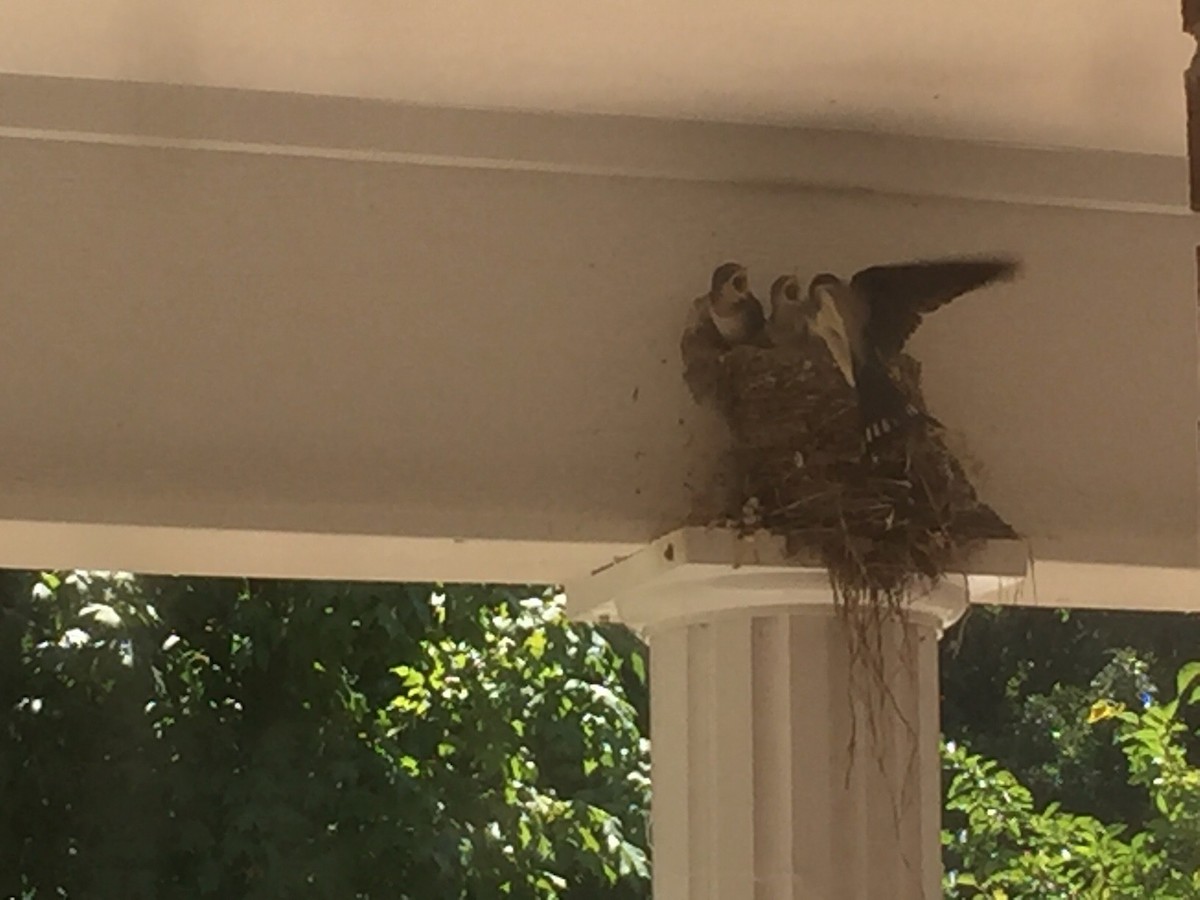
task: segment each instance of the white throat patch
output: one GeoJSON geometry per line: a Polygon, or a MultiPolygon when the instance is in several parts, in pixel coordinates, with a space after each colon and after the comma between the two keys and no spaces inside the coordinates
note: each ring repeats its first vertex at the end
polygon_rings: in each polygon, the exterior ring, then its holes
{"type": "Polygon", "coordinates": [[[818,310],[812,323],[813,330],[826,344],[834,360],[850,387],[855,387],[855,380],[851,350],[845,324],[830,292],[824,289],[816,291],[819,302],[818,310]]]}
{"type": "Polygon", "coordinates": [[[748,335],[748,319],[743,310],[735,310],[733,314],[726,316],[720,315],[715,308],[710,308],[711,318],[718,331],[728,342],[735,343],[741,341],[748,335]]]}

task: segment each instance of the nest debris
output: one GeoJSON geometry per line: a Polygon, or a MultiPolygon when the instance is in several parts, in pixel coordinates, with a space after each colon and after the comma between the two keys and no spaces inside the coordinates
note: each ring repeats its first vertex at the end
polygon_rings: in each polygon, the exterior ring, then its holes
{"type": "MultiPolygon", "coordinates": [[[[706,317],[694,317],[680,342],[687,382],[697,402],[716,406],[732,432],[739,488],[722,522],[749,532],[760,529],[785,537],[790,554],[816,553],[828,569],[836,597],[844,611],[875,619],[904,610],[907,599],[927,593],[944,575],[961,567],[966,556],[983,541],[1017,537],[1013,528],[979,498],[964,469],[934,426],[924,425],[895,434],[870,459],[864,458],[863,431],[856,396],[841,374],[823,341],[811,334],[789,347],[743,345],[729,348],[706,317]]],[[[916,409],[926,413],[919,363],[903,354],[893,363],[893,377],[916,409]]]]}

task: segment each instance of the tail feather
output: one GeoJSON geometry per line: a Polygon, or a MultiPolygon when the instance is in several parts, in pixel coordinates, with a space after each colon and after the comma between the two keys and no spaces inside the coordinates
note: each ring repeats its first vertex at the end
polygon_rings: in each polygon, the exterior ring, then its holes
{"type": "Polygon", "coordinates": [[[873,361],[858,368],[856,375],[856,384],[867,449],[869,450],[884,438],[903,431],[915,424],[924,423],[938,425],[937,421],[919,410],[907,400],[882,363],[873,361]]]}

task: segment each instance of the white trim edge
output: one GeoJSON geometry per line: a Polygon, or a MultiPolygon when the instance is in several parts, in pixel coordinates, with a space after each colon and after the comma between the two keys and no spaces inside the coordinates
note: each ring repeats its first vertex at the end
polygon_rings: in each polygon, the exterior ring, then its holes
{"type": "Polygon", "coordinates": [[[423,107],[380,101],[204,87],[0,74],[0,138],[299,157],[389,164],[520,171],[600,177],[660,179],[872,193],[1190,217],[1186,158],[1173,156],[1062,148],[1039,148],[858,132],[629,117],[423,107]]]}

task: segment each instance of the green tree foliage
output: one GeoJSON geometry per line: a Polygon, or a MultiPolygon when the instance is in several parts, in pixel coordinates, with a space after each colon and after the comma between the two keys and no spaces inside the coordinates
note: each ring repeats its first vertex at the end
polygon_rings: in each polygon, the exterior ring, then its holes
{"type": "Polygon", "coordinates": [[[565,622],[559,600],[540,589],[359,585],[243,580],[141,578],[105,573],[61,572],[42,575],[7,574],[0,590],[0,898],[154,898],[640,898],[648,895],[646,819],[649,791],[643,654],[627,635],[565,622]]]}
{"type": "Polygon", "coordinates": [[[1143,691],[1135,708],[1105,696],[1075,712],[1083,727],[1105,734],[1125,760],[1127,784],[1142,792],[1153,812],[1138,831],[1123,823],[1103,824],[1096,818],[1067,811],[1055,801],[1039,809],[1031,793],[1010,771],[951,742],[943,746],[944,763],[949,779],[943,840],[946,867],[945,896],[950,900],[973,898],[1009,900],[1057,897],[1103,900],[1189,900],[1200,897],[1200,769],[1190,762],[1184,740],[1192,733],[1180,715],[1200,702],[1200,663],[1189,663],[1177,672],[1175,700],[1157,704],[1143,691]]]}
{"type": "MultiPolygon", "coordinates": [[[[1155,813],[1146,792],[1128,781],[1127,761],[1108,733],[1089,727],[1080,712],[1099,698],[1112,698],[1134,708],[1157,695],[1159,685],[1170,685],[1176,671],[1191,659],[1200,658],[1200,615],[1024,608],[974,607],[946,636],[941,644],[942,728],[947,739],[1003,764],[1031,793],[1038,806],[1058,801],[1063,808],[1137,829],[1155,813]]],[[[1200,709],[1188,708],[1181,713],[1193,731],[1200,723],[1200,709]]],[[[1186,735],[1183,742],[1194,752],[1200,749],[1196,740],[1186,735]]]]}
{"type": "MultiPolygon", "coordinates": [[[[136,578],[115,573],[0,574],[0,898],[148,898],[575,898],[647,898],[648,708],[645,649],[624,629],[566,623],[559,598],[544,589],[333,584],[235,579],[136,578]]],[[[1198,646],[1197,620],[1028,610],[975,611],[943,645],[947,897],[1189,900],[1200,895],[1200,778],[1196,766],[1200,665],[1182,665],[1198,646]],[[1158,685],[1174,682],[1175,699],[1163,703],[1158,685]]]]}

